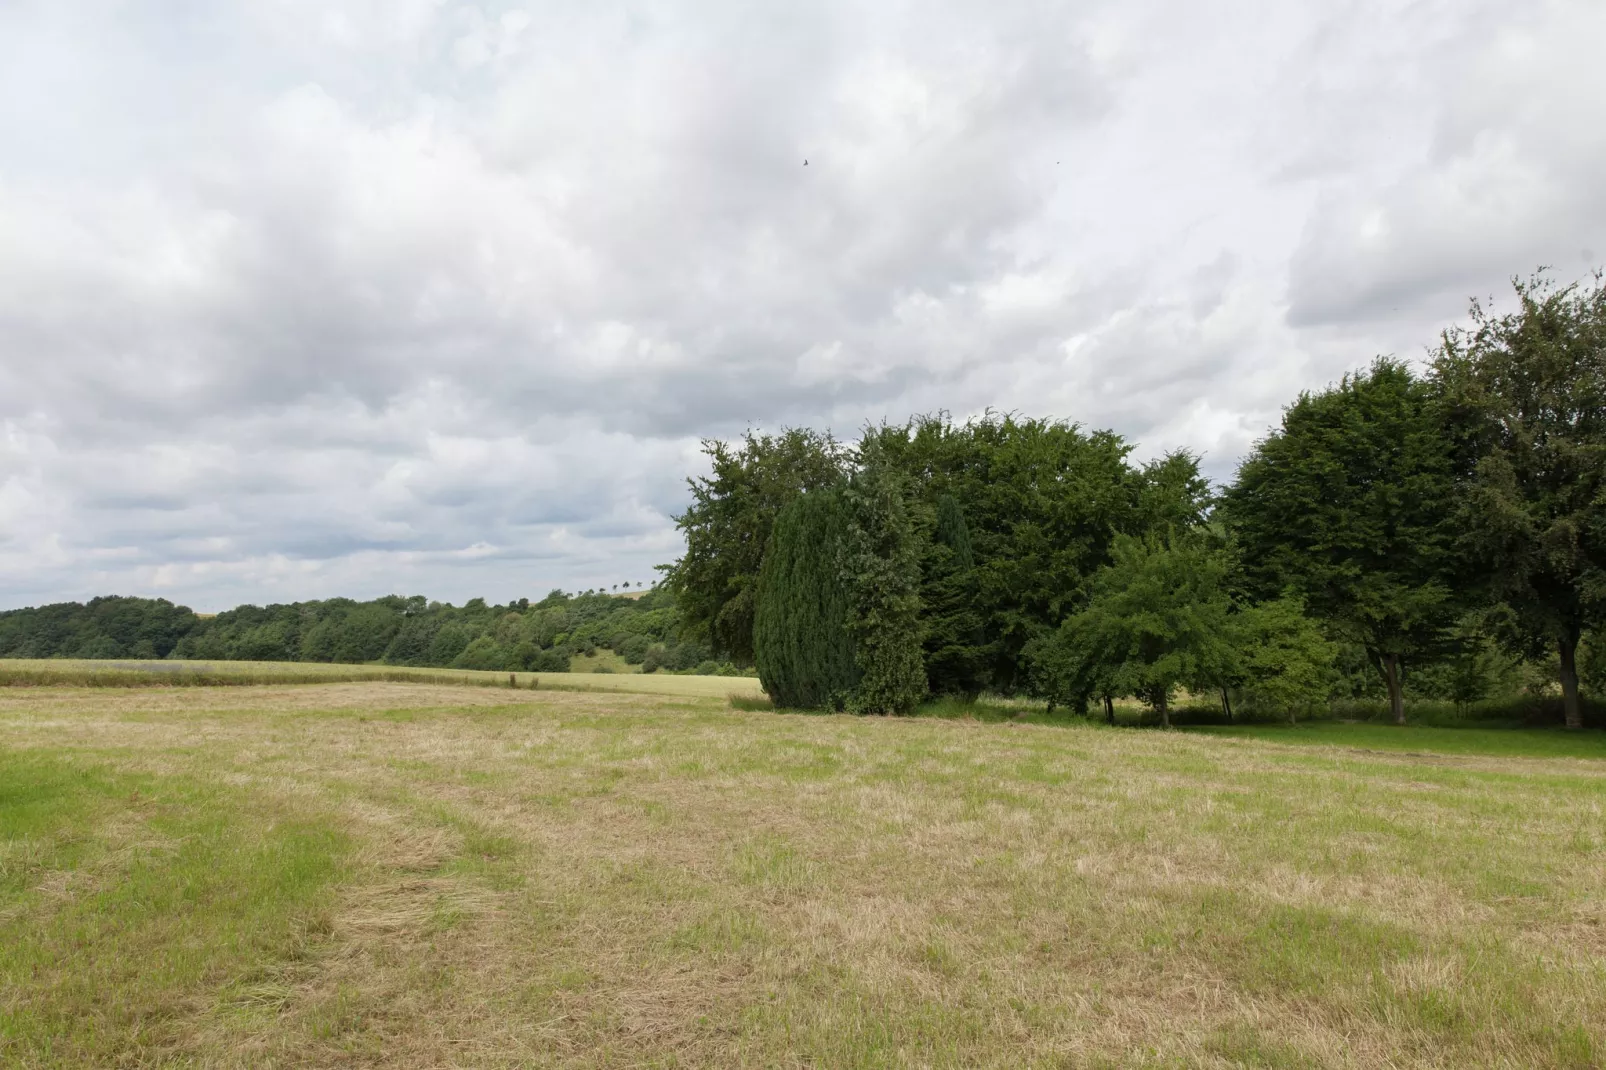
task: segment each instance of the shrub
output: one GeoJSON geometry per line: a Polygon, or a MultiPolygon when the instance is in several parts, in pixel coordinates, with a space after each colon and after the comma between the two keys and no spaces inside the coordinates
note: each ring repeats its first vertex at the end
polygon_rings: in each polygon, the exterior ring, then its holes
{"type": "Polygon", "coordinates": [[[647,673],[655,672],[664,667],[668,661],[668,647],[661,643],[650,644],[642,662],[642,672],[647,673]]]}
{"type": "Polygon", "coordinates": [[[452,664],[453,668],[480,670],[501,670],[507,667],[510,660],[509,654],[491,636],[481,636],[468,645],[452,664]]]}
{"type": "Polygon", "coordinates": [[[784,507],[776,518],[756,587],[753,642],[761,684],[779,707],[812,708],[842,704],[859,682],[860,670],[848,630],[849,594],[838,573],[837,558],[847,532],[848,516],[842,490],[834,489],[807,492],[784,507]]]}

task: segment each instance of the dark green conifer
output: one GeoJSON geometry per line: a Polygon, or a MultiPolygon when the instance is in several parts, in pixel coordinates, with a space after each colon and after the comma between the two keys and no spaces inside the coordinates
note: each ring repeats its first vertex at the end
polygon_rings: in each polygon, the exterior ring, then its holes
{"type": "Polygon", "coordinates": [[[926,548],[922,587],[925,621],[924,661],[929,688],[934,694],[950,694],[972,699],[983,689],[986,659],[982,617],[978,609],[973,550],[962,507],[956,498],[945,493],[937,501],[933,536],[926,548]]]}
{"type": "Polygon", "coordinates": [[[844,492],[849,520],[840,559],[840,572],[850,601],[847,628],[862,676],[850,700],[850,708],[863,713],[898,714],[910,713],[928,692],[922,655],[921,542],[906,502],[906,477],[872,445],[861,452],[862,469],[853,476],[844,492]]]}
{"type": "Polygon", "coordinates": [[[846,535],[848,516],[841,489],[814,490],[793,500],[777,514],[756,587],[753,646],[761,684],[777,706],[785,708],[843,707],[859,683],[860,671],[854,656],[854,643],[848,632],[849,593],[839,573],[839,556],[846,535]]]}

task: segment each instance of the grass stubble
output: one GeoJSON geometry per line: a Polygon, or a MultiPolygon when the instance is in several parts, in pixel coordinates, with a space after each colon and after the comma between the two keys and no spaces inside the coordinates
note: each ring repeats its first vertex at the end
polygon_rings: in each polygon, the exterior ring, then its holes
{"type": "Polygon", "coordinates": [[[1606,763],[1583,758],[1421,753],[1085,726],[777,715],[698,696],[562,693],[364,682],[305,686],[158,689],[22,688],[0,692],[0,1042],[3,1065],[388,1066],[1599,1066],[1606,1057],[1606,763]]]}

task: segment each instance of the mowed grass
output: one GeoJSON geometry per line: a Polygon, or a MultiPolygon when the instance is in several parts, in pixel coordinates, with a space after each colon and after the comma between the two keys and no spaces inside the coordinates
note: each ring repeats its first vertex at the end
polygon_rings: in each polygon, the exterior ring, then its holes
{"type": "Polygon", "coordinates": [[[733,708],[727,699],[364,683],[222,688],[12,688],[0,692],[0,1064],[23,1066],[816,1066],[1593,1067],[1606,1057],[1606,761],[1559,749],[1545,755],[1387,748],[1339,726],[1232,734],[973,721],[802,716],[733,708]]]}

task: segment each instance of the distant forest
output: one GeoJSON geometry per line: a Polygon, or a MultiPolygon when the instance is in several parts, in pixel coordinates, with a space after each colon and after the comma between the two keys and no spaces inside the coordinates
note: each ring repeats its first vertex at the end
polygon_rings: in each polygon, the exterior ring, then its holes
{"type": "Polygon", "coordinates": [[[641,671],[696,672],[706,675],[737,672],[730,663],[714,661],[705,643],[681,639],[675,597],[666,590],[651,590],[630,598],[602,592],[570,594],[555,590],[536,603],[523,598],[500,606],[475,598],[460,607],[416,597],[389,596],[364,603],[342,598],[265,606],[244,605],[208,618],[163,599],[108,597],[0,612],[0,658],[177,659],[366,663],[508,671],[567,672],[574,657],[610,650],[641,671]]]}

